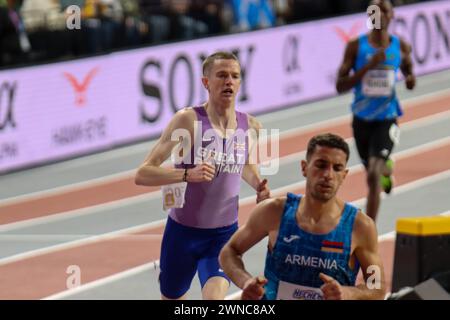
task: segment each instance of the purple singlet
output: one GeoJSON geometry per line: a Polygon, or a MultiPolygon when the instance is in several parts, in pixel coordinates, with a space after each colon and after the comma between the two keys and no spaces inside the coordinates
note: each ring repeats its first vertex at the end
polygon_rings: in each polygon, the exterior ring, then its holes
{"type": "Polygon", "coordinates": [[[223,138],[213,129],[203,106],[193,107],[202,130],[197,127],[196,135],[194,144],[191,148],[191,153],[185,157],[183,163],[174,165],[178,168],[193,168],[197,163],[210,158],[215,159],[208,161],[215,164],[216,171],[214,179],[210,182],[192,183],[187,183],[184,208],[171,209],[169,213],[170,217],[180,224],[191,227],[212,229],[231,225],[237,221],[239,200],[240,182],[243,169],[248,157],[248,140],[247,136],[248,124],[247,114],[236,111],[237,127],[232,136],[227,139],[223,138]],[[185,160],[190,158],[190,162],[185,160]]]}

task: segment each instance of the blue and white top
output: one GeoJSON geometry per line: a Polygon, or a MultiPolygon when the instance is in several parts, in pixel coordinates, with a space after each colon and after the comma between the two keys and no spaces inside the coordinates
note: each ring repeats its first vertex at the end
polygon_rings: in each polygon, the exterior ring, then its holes
{"type": "Polygon", "coordinates": [[[312,234],[301,229],[296,220],[296,213],[302,196],[288,193],[277,239],[272,252],[267,251],[265,270],[265,277],[269,280],[265,287],[265,299],[273,300],[277,299],[286,300],[319,300],[323,299],[323,294],[320,288],[324,283],[319,277],[319,273],[327,274],[337,280],[342,286],[354,286],[359,269],[359,261],[355,263],[354,269],[350,268],[349,263],[351,256],[351,245],[353,225],[358,211],[356,207],[346,203],[340,220],[336,228],[327,234],[312,234]]]}
{"type": "MultiPolygon", "coordinates": [[[[386,60],[373,69],[369,70],[358,84],[354,88],[355,97],[351,107],[353,113],[357,118],[368,121],[372,121],[387,120],[397,118],[403,114],[395,91],[395,85],[399,68],[401,64],[401,53],[400,40],[397,36],[391,35],[389,47],[385,50],[386,60]]],[[[358,71],[367,64],[378,50],[370,45],[367,34],[359,37],[359,46],[356,61],[353,67],[354,72],[358,71]]]]}

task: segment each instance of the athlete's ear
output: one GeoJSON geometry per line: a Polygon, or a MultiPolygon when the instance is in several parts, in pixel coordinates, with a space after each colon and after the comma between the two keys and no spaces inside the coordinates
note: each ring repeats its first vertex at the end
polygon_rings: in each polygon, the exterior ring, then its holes
{"type": "Polygon", "coordinates": [[[349,169],[345,169],[343,180],[345,179],[349,171],[349,169]]]}
{"type": "Polygon", "coordinates": [[[209,90],[208,79],[208,78],[204,76],[203,78],[202,76],[202,83],[206,90],[209,90]]]}
{"type": "Polygon", "coordinates": [[[301,167],[303,176],[306,178],[306,172],[307,162],[304,160],[302,160],[301,163],[301,167]]]}

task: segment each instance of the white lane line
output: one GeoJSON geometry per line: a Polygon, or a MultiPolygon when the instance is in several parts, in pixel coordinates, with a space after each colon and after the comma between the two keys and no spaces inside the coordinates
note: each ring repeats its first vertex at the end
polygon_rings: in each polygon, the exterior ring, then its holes
{"type": "MultiPolygon", "coordinates": [[[[301,109],[295,109],[295,107],[281,110],[274,111],[269,114],[262,114],[258,116],[258,119],[265,122],[276,122],[282,120],[295,118],[299,116],[307,115],[316,113],[317,111],[324,112],[337,106],[335,105],[344,106],[342,105],[349,106],[352,101],[353,97],[352,93],[345,93],[347,94],[337,95],[333,97],[329,97],[318,101],[309,102],[301,105],[301,109]]],[[[408,95],[412,94],[406,90],[402,90],[400,100],[402,104],[407,103],[417,98],[429,99],[430,97],[443,96],[447,94],[449,89],[443,89],[430,93],[420,94],[414,97],[410,97],[406,98],[402,96],[405,94],[408,95]]],[[[426,76],[422,77],[421,87],[430,86],[435,83],[441,84],[449,78],[446,74],[445,77],[441,77],[437,80],[429,79],[425,79],[426,76]]],[[[347,108],[343,110],[347,113],[347,108]]],[[[400,89],[398,93],[400,94],[400,89]]]]}
{"type": "MultiPolygon", "coordinates": [[[[445,146],[450,144],[450,136],[449,136],[424,144],[394,153],[391,158],[395,161],[399,160],[435,149],[445,146]]],[[[272,190],[273,197],[279,193],[287,190],[291,190],[295,188],[299,188],[305,186],[305,180],[272,190]]],[[[351,175],[364,170],[364,165],[359,164],[349,167],[350,173],[351,175]]],[[[255,196],[251,196],[246,198],[242,200],[243,202],[241,205],[249,203],[255,200],[255,196]]],[[[399,187],[394,189],[401,188],[399,187]]]]}
{"type": "MultiPolygon", "coordinates": [[[[66,185],[31,193],[3,199],[1,199],[1,206],[7,205],[19,202],[32,200],[78,190],[91,187],[96,185],[100,185],[120,180],[128,177],[132,177],[136,170],[136,169],[121,172],[89,180],[66,185]]],[[[287,130],[280,133],[280,138],[288,138],[300,133],[321,129],[334,125],[338,125],[347,121],[351,118],[350,113],[339,117],[317,122],[297,128],[287,130]]],[[[419,104],[424,104],[430,101],[442,98],[443,97],[450,97],[448,88],[431,93],[405,99],[402,102],[405,111],[419,104]]],[[[416,119],[410,122],[418,121],[416,119]]],[[[267,133],[271,133],[269,129],[267,133]]]]}
{"type": "Polygon", "coordinates": [[[21,228],[55,222],[64,220],[79,216],[83,216],[107,210],[119,209],[131,205],[142,203],[161,197],[161,190],[156,191],[112,201],[96,205],[73,210],[30,219],[0,225],[0,232],[3,232],[21,228]]]}
{"type": "Polygon", "coordinates": [[[86,284],[81,284],[80,286],[46,297],[40,300],[55,300],[62,299],[66,297],[84,292],[113,282],[118,281],[124,278],[130,277],[143,272],[147,272],[153,270],[157,270],[159,267],[159,260],[144,264],[134,268],[129,269],[123,272],[118,273],[101,279],[90,282],[86,284]]]}
{"type": "MultiPolygon", "coordinates": [[[[22,202],[27,201],[35,200],[47,197],[55,196],[60,194],[72,192],[94,187],[104,185],[125,179],[133,177],[138,168],[121,172],[89,180],[66,185],[36,192],[3,199],[0,202],[0,207],[11,205],[22,202]]],[[[297,128],[290,129],[280,133],[279,138],[281,140],[290,138],[296,135],[315,130],[325,128],[342,123],[344,123],[350,119],[349,114],[341,117],[329,120],[321,121],[308,125],[297,128]]],[[[165,163],[168,165],[170,164],[169,158],[165,163]]],[[[270,135],[270,128],[266,134],[270,135]]]]}
{"type": "MultiPolygon", "coordinates": [[[[154,266],[154,262],[153,262],[145,265],[143,265],[148,267],[144,268],[146,270],[151,267],[154,266]],[[146,265],[150,265],[148,266],[146,265]]],[[[103,280],[105,279],[103,279],[101,280],[100,280],[94,282],[99,282],[103,280]]],[[[129,271],[133,272],[130,270],[129,270],[124,273],[129,272],[131,272],[129,271]]],[[[89,285],[85,285],[86,288],[88,288],[87,286],[89,285]]],[[[75,292],[74,292],[70,294],[75,294],[75,292]]],[[[240,294],[238,291],[236,294],[240,294]]],[[[137,268],[134,269],[139,269],[140,271],[139,267],[137,268]]],[[[381,237],[385,236],[383,235],[381,236],[379,237],[381,237]]],[[[363,201],[365,200],[363,199],[362,199],[363,201]]],[[[398,193],[397,191],[396,193],[398,193]]],[[[391,234],[390,232],[389,234],[391,234]]],[[[134,270],[133,268],[132,270],[134,270]]],[[[114,277],[113,275],[112,277],[114,277]]]]}
{"type": "MultiPolygon", "coordinates": [[[[351,121],[352,116],[348,112],[347,114],[313,123],[305,125],[299,128],[294,128],[283,131],[280,136],[287,138],[297,135],[296,134],[319,130],[332,126],[344,124],[351,121]]],[[[420,104],[425,104],[431,100],[438,99],[435,97],[448,97],[450,98],[449,94],[450,90],[446,89],[442,90],[435,94],[434,93],[430,94],[422,95],[417,97],[406,99],[401,103],[405,105],[404,111],[407,112],[407,110],[420,104]]],[[[407,122],[409,123],[417,121],[423,118],[433,117],[435,115],[431,115],[407,122]]],[[[450,108],[450,101],[449,106],[450,108]]]]}
{"type": "Polygon", "coordinates": [[[417,155],[419,153],[424,153],[430,151],[434,149],[437,149],[447,145],[450,143],[450,136],[448,136],[440,139],[411,148],[403,150],[393,154],[392,157],[395,160],[399,160],[413,155],[417,155]]]}
{"type": "MultiPolygon", "coordinates": [[[[29,219],[8,224],[0,225],[0,232],[10,231],[15,229],[59,221],[72,218],[76,216],[82,216],[106,210],[110,210],[141,203],[155,199],[160,197],[161,193],[160,191],[156,191],[136,196],[92,206],[57,214],[54,214],[37,218],[29,219]]],[[[392,157],[395,160],[403,159],[402,158],[419,154],[432,149],[437,148],[450,143],[450,137],[446,137],[439,140],[394,153],[392,157]]],[[[290,190],[304,186],[305,180],[272,190],[272,195],[282,194],[290,190]]],[[[245,205],[255,201],[255,195],[240,199],[240,205],[245,205]]],[[[364,170],[364,168],[360,163],[349,168],[352,173],[364,170]]],[[[158,220],[162,222],[166,220],[158,220]]],[[[352,137],[347,140],[353,139],[352,137]]]]}
{"type": "MultiPolygon", "coordinates": [[[[141,266],[117,273],[113,275],[90,282],[73,289],[71,289],[43,298],[43,300],[52,300],[61,299],[109,284],[118,281],[128,278],[142,272],[148,272],[154,270],[158,271],[159,265],[159,260],[157,260],[152,262],[141,265],[141,266]]],[[[410,190],[420,188],[426,185],[447,179],[450,175],[450,170],[438,174],[414,181],[394,189],[397,195],[410,191],[410,190]]],[[[396,231],[392,231],[378,236],[378,242],[388,241],[395,239],[396,231]]],[[[224,300],[235,300],[240,298],[241,291],[237,291],[227,296],[224,300]]],[[[362,198],[351,202],[356,205],[365,203],[365,198],[362,198]]],[[[450,210],[439,215],[450,216],[450,210]]]]}
{"type": "MultiPolygon", "coordinates": [[[[92,235],[88,234],[66,234],[62,235],[40,234],[0,234],[0,240],[7,241],[36,241],[63,240],[79,240],[80,237],[88,237],[92,235]]],[[[398,186],[393,190],[392,195],[398,195],[425,186],[447,179],[450,179],[450,170],[448,170],[402,185],[398,186]]],[[[278,196],[297,188],[305,186],[305,181],[300,182],[274,189],[274,193],[278,196]]],[[[365,205],[366,198],[362,198],[351,202],[354,205],[361,208],[365,205]]],[[[254,202],[254,196],[242,198],[240,205],[245,205],[254,202]]],[[[153,235],[139,235],[141,236],[132,235],[133,239],[150,237],[153,235]]],[[[353,173],[362,169],[362,168],[359,164],[359,167],[352,170],[353,173]]],[[[383,199],[389,196],[383,193],[379,196],[383,199]]],[[[159,220],[163,225],[165,220],[159,220]]]]}
{"type": "MultiPolygon", "coordinates": [[[[335,108],[343,105],[347,106],[351,103],[352,97],[351,93],[343,95],[338,95],[324,99],[304,104],[299,105],[300,108],[293,107],[291,108],[275,111],[268,114],[262,114],[257,117],[266,125],[285,119],[317,113],[324,112],[331,108],[335,108]]],[[[148,142],[143,142],[117,149],[111,150],[77,159],[74,159],[67,162],[56,164],[59,167],[66,169],[84,166],[86,162],[93,163],[103,162],[115,158],[146,152],[156,143],[156,139],[148,142]]],[[[429,87],[434,83],[444,83],[449,77],[447,76],[448,70],[443,72],[426,75],[420,77],[421,87],[429,87]]],[[[449,93],[447,88],[430,93],[420,94],[414,97],[407,97],[409,98],[400,97],[402,104],[415,100],[421,103],[421,98],[425,102],[432,98],[436,98],[444,96],[449,93]]],[[[347,108],[342,109],[347,113],[347,108]]],[[[411,93],[404,90],[407,94],[411,93]]]]}
{"type": "Polygon", "coordinates": [[[7,198],[0,200],[0,207],[6,206],[21,202],[34,200],[42,198],[54,196],[60,194],[71,192],[88,188],[94,187],[97,185],[102,185],[106,183],[110,183],[122,180],[122,179],[131,177],[137,170],[128,170],[106,176],[66,185],[44,190],[7,198]]]}
{"type": "MultiPolygon", "coordinates": [[[[13,241],[17,242],[30,243],[30,242],[34,244],[41,242],[56,241],[72,241],[69,243],[73,243],[74,241],[83,240],[91,237],[95,237],[99,236],[93,233],[63,234],[10,234],[0,235],[0,241],[13,241]]],[[[130,240],[137,241],[153,239],[160,239],[162,234],[132,234],[126,233],[119,236],[121,240],[130,240]]],[[[8,257],[4,259],[8,259],[8,257]]]]}
{"type": "MultiPolygon", "coordinates": [[[[450,110],[444,111],[420,118],[416,120],[410,121],[400,124],[400,128],[402,131],[405,130],[409,130],[414,129],[421,126],[424,126],[432,124],[446,120],[450,117],[450,110]]],[[[449,103],[449,109],[450,109],[450,101],[449,103]]]]}
{"type": "MultiPolygon", "coordinates": [[[[14,222],[7,224],[0,225],[0,232],[35,225],[59,221],[71,218],[78,215],[81,216],[102,211],[140,203],[152,200],[160,197],[162,191],[158,190],[158,191],[149,192],[141,195],[135,196],[91,206],[73,210],[61,213],[57,213],[40,217],[14,222]]],[[[405,123],[402,127],[402,131],[408,131],[424,125],[430,125],[434,123],[443,121],[450,117],[450,111],[446,111],[415,120],[405,123]]],[[[299,161],[305,157],[306,151],[304,150],[299,152],[293,153],[280,158],[279,159],[279,164],[280,166],[299,161]]],[[[354,138],[349,138],[345,140],[350,145],[354,143],[354,138]]],[[[260,164],[263,166],[269,162],[260,164]]],[[[397,155],[403,153],[398,151],[397,155]]]]}
{"type": "MultiPolygon", "coordinates": [[[[386,233],[379,236],[378,239],[379,242],[384,242],[394,240],[396,236],[396,232],[395,231],[391,231],[391,232],[386,233]]],[[[239,290],[235,292],[226,296],[225,299],[226,300],[240,300],[241,294],[242,294],[242,290],[239,290]]],[[[450,216],[450,211],[446,212],[439,215],[447,216],[450,216]]],[[[389,296],[391,292],[387,292],[385,298],[385,299],[389,296]]]]}
{"type": "MultiPolygon", "coordinates": [[[[0,259],[0,266],[11,263],[21,260],[51,253],[64,250],[70,249],[79,246],[90,244],[97,242],[108,240],[117,239],[121,237],[126,237],[130,236],[134,238],[139,236],[133,236],[129,234],[133,233],[137,233],[146,230],[150,228],[154,228],[163,227],[165,223],[165,220],[159,220],[149,223],[143,224],[98,235],[78,240],[60,244],[48,247],[17,254],[4,258],[0,259]]],[[[161,237],[161,235],[154,235],[154,237],[161,237]]],[[[152,237],[150,234],[146,237],[152,237]]]]}
{"type": "MultiPolygon", "coordinates": [[[[421,179],[396,187],[392,190],[392,195],[396,195],[398,194],[407,192],[421,187],[427,185],[432,184],[439,181],[447,179],[450,179],[450,170],[447,170],[421,179]]],[[[382,199],[386,198],[388,196],[387,195],[383,193],[382,195],[382,199]]],[[[395,172],[394,175],[395,177],[395,172]]]]}
{"type": "MultiPolygon", "coordinates": [[[[136,170],[129,170],[104,177],[103,177],[64,186],[36,192],[24,195],[3,199],[2,198],[0,207],[6,206],[12,204],[55,195],[62,193],[80,190],[89,187],[93,187],[96,185],[102,185],[127,178],[132,177],[136,170]]],[[[401,131],[406,131],[438,122],[440,122],[450,117],[450,110],[441,112],[404,123],[401,127],[401,131]]],[[[300,132],[325,128],[329,126],[331,122],[325,121],[320,122],[297,129],[289,130],[283,133],[279,136],[285,138],[294,136],[300,132]]],[[[293,153],[280,158],[279,159],[279,164],[285,164],[297,161],[305,156],[306,151],[304,151],[293,153]]],[[[344,122],[351,117],[347,115],[335,120],[338,122],[344,122]]],[[[349,143],[353,143],[354,139],[350,138],[345,140],[349,143]]],[[[261,164],[263,165],[270,163],[268,161],[261,164]]]]}
{"type": "MultiPolygon", "coordinates": [[[[448,120],[450,117],[450,110],[441,112],[428,116],[424,117],[401,124],[400,128],[402,133],[412,130],[416,129],[423,126],[428,126],[440,122],[448,120]]],[[[292,153],[283,157],[279,158],[279,164],[282,165],[289,164],[305,158],[306,150],[303,151],[292,153]]],[[[350,145],[354,143],[354,138],[352,137],[344,140],[350,145]]],[[[270,160],[261,163],[261,165],[269,165],[270,160]]],[[[449,105],[450,108],[450,102],[449,105]]]]}

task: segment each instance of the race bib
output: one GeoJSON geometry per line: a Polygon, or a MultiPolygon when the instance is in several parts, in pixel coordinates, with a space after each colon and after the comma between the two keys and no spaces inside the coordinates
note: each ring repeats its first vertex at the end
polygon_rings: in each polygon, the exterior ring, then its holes
{"type": "Polygon", "coordinates": [[[171,184],[162,186],[163,205],[163,209],[166,210],[172,208],[181,208],[184,206],[185,198],[185,194],[187,183],[185,182],[181,182],[179,183],[171,184]]]}
{"type": "Polygon", "coordinates": [[[363,78],[362,82],[363,94],[369,97],[384,97],[391,96],[393,92],[395,83],[395,71],[388,69],[374,69],[367,72],[363,78]]]}
{"type": "Polygon", "coordinates": [[[275,298],[278,300],[323,300],[323,295],[322,291],[318,288],[309,287],[305,286],[298,285],[282,281],[279,281],[277,297],[275,298]]]}
{"type": "Polygon", "coordinates": [[[400,142],[400,128],[395,123],[391,125],[389,129],[389,136],[394,145],[398,145],[400,142]]]}

